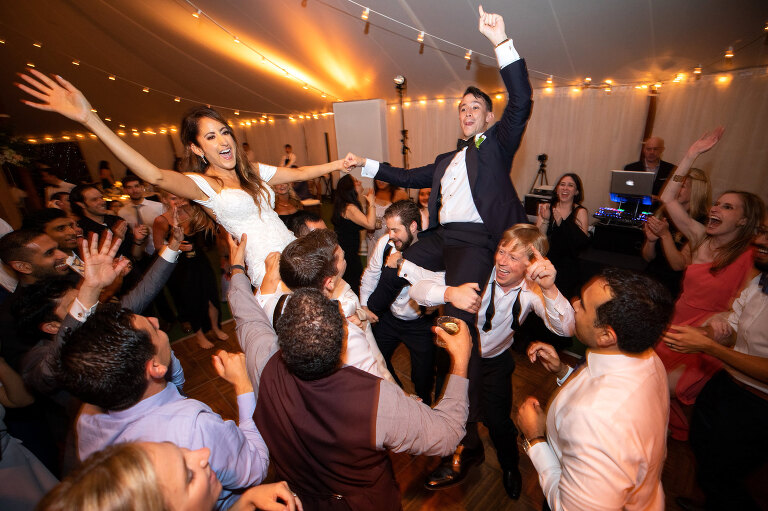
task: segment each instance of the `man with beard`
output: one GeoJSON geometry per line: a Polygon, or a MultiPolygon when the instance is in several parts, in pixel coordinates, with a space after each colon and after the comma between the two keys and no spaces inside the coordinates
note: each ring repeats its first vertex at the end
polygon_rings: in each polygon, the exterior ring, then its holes
{"type": "Polygon", "coordinates": [[[409,349],[411,361],[411,379],[414,384],[416,393],[427,406],[432,403],[431,393],[434,380],[433,370],[435,353],[431,328],[435,314],[426,314],[425,310],[409,297],[409,286],[403,287],[395,301],[388,308],[369,310],[368,299],[374,291],[384,271],[394,272],[394,269],[386,270],[386,262],[391,256],[393,264],[402,259],[402,254],[418,240],[420,213],[418,206],[410,200],[401,200],[392,204],[385,210],[384,217],[388,234],[379,239],[372,253],[361,280],[360,301],[371,323],[376,341],[390,371],[398,385],[402,386],[391,363],[392,354],[402,341],[409,349]]]}
{"type": "MultiPolygon", "coordinates": [[[[706,497],[706,509],[759,509],[745,485],[746,478],[765,463],[768,453],[768,440],[763,432],[768,419],[768,215],[765,215],[753,243],[755,250],[755,275],[733,304],[731,311],[715,316],[705,329],[673,325],[662,339],[670,349],[684,353],[701,353],[717,358],[725,364],[724,369],[714,375],[698,396],[693,412],[690,439],[696,459],[697,479],[706,497]]],[[[678,503],[685,509],[703,509],[686,498],[679,498],[678,503]]]]}

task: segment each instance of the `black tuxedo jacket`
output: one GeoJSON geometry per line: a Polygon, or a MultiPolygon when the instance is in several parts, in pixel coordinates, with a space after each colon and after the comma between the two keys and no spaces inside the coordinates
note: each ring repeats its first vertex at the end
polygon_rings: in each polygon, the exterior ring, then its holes
{"type": "MultiPolygon", "coordinates": [[[[474,203],[485,227],[497,243],[505,229],[517,223],[528,222],[526,214],[509,176],[514,155],[518,148],[531,112],[532,102],[532,92],[524,59],[519,59],[500,70],[510,98],[501,119],[484,133],[486,138],[477,149],[473,143],[467,148],[466,161],[468,177],[474,203]]],[[[381,164],[375,178],[406,188],[433,188],[428,203],[430,222],[429,229],[436,227],[438,219],[438,198],[440,194],[440,183],[447,167],[457,150],[438,155],[434,163],[421,167],[408,170],[381,164]]]]}
{"type": "MultiPolygon", "coordinates": [[[[655,178],[652,194],[658,196],[666,181],[671,172],[675,171],[676,167],[674,164],[662,160],[660,163],[659,169],[655,178]]],[[[644,162],[642,160],[625,165],[623,170],[630,171],[646,171],[644,162]]]]}

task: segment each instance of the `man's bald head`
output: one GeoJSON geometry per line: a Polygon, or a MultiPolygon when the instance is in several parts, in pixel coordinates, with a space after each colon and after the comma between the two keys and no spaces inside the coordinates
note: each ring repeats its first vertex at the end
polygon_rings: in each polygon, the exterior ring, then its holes
{"type": "Polygon", "coordinates": [[[647,166],[656,166],[659,162],[665,148],[664,141],[662,138],[656,136],[652,136],[644,141],[643,148],[643,157],[647,166]]]}

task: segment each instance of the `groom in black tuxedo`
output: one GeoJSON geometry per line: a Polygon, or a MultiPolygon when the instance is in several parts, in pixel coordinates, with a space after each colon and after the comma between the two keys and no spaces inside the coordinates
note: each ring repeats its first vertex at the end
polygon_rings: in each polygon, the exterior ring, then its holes
{"type": "MultiPolygon", "coordinates": [[[[499,122],[488,128],[494,119],[490,97],[475,87],[468,87],[459,105],[459,120],[464,139],[460,139],[457,150],[439,155],[432,164],[409,170],[394,167],[351,154],[346,157],[346,167],[363,166],[362,175],[409,188],[432,188],[428,205],[430,220],[429,228],[420,237],[420,242],[409,249],[405,259],[430,270],[446,272],[446,286],[457,286],[468,282],[483,285],[488,281],[492,268],[494,252],[503,232],[512,225],[528,221],[509,175],[514,155],[518,148],[531,112],[531,88],[525,64],[506,35],[501,15],[484,13],[480,6],[479,30],[494,45],[503,80],[509,95],[509,101],[499,122]]],[[[477,423],[481,417],[480,403],[481,376],[475,315],[446,304],[446,314],[461,318],[470,326],[474,347],[469,368],[469,394],[470,408],[466,435],[453,457],[448,457],[426,482],[427,489],[440,489],[462,481],[472,465],[481,463],[484,458],[483,445],[477,433],[477,423]]],[[[386,310],[406,282],[393,268],[388,278],[383,271],[377,291],[367,302],[373,312],[386,310]]],[[[520,477],[518,472],[504,478],[506,491],[513,499],[520,496],[520,477]]]]}

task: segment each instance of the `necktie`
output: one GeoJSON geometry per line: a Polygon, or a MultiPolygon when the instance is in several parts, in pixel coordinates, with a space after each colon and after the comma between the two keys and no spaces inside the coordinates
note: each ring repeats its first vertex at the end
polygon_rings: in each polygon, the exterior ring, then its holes
{"type": "Polygon", "coordinates": [[[759,280],[759,284],[758,284],[764,294],[768,294],[768,273],[763,272],[759,280]]]}
{"type": "Polygon", "coordinates": [[[134,207],[136,214],[137,221],[137,225],[144,225],[144,223],[140,212],[140,208],[144,205],[136,205],[132,206],[134,207]]]}
{"type": "Polygon", "coordinates": [[[496,282],[494,280],[491,284],[491,292],[489,304],[486,310],[485,317],[485,322],[482,328],[483,332],[489,332],[492,328],[492,319],[495,313],[495,307],[494,303],[496,282]]]}
{"type": "Polygon", "coordinates": [[[465,147],[469,147],[474,141],[474,137],[469,138],[471,139],[466,140],[462,139],[458,139],[457,142],[457,150],[461,150],[465,147]]]}
{"type": "MultiPolygon", "coordinates": [[[[495,314],[495,307],[494,303],[496,282],[495,284],[495,280],[492,284],[490,302],[486,310],[486,317],[485,322],[482,328],[483,332],[489,332],[492,328],[492,319],[495,314]]],[[[521,310],[520,295],[521,290],[519,290],[512,308],[512,312],[513,320],[511,325],[511,329],[516,331],[520,328],[519,319],[521,310]]]]}

